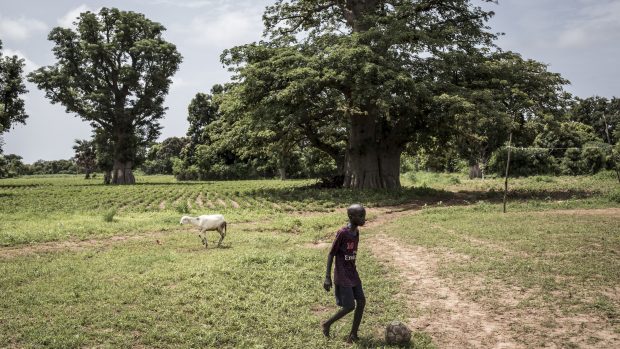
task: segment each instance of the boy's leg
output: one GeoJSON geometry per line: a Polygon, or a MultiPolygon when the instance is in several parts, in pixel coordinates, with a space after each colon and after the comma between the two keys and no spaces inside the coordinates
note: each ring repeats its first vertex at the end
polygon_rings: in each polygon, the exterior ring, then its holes
{"type": "Polygon", "coordinates": [[[349,287],[341,287],[336,285],[335,288],[336,304],[342,307],[340,310],[330,318],[323,323],[322,326],[323,334],[327,337],[329,337],[330,326],[335,322],[349,313],[355,309],[354,294],[353,288],[349,287]]]}
{"type": "Polygon", "coordinates": [[[354,341],[358,339],[358,330],[360,325],[364,310],[365,306],[365,297],[362,286],[361,284],[352,288],[353,293],[356,303],[355,311],[353,321],[352,327],[350,335],[350,340],[354,341]]]}

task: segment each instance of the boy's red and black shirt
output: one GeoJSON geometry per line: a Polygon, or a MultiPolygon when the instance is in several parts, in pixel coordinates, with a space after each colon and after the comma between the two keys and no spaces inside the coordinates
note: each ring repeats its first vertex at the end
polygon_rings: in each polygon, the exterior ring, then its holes
{"type": "Polygon", "coordinates": [[[332,245],[330,253],[335,257],[334,278],[334,284],[339,286],[348,287],[358,286],[361,282],[355,264],[359,240],[359,233],[356,231],[352,231],[347,225],[338,231],[332,245]]]}

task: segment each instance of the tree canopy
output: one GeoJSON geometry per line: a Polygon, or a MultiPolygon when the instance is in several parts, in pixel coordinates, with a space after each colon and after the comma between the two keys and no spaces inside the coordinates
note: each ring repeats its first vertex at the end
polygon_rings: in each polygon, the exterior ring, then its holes
{"type": "MultiPolygon", "coordinates": [[[[546,102],[559,94],[565,81],[556,74],[548,73],[545,66],[536,62],[523,60],[516,54],[503,52],[493,44],[495,37],[485,23],[493,14],[467,0],[440,1],[334,0],[279,0],[264,13],[265,33],[270,40],[236,47],[224,52],[221,59],[235,74],[230,90],[232,107],[223,104],[227,112],[272,130],[278,130],[286,124],[298,135],[334,158],[344,178],[344,186],[352,188],[399,188],[400,155],[406,147],[419,148],[454,137],[460,129],[469,131],[484,128],[498,133],[512,129],[513,123],[539,112],[546,102]]],[[[504,136],[477,133],[473,142],[476,147],[493,147],[503,142],[504,136]]]]}
{"type": "Polygon", "coordinates": [[[140,13],[121,11],[114,8],[102,8],[99,13],[83,12],[77,20],[75,29],[56,27],[50,33],[48,39],[54,43],[53,51],[57,61],[54,65],[40,68],[29,75],[29,80],[46,92],[46,96],[54,103],[61,103],[69,113],[74,113],[91,124],[97,131],[98,136],[108,140],[113,162],[111,182],[115,184],[135,183],[132,171],[139,148],[154,141],[159,133],[160,127],[158,120],[164,116],[165,109],[163,103],[171,82],[171,78],[177,70],[182,58],[175,46],[163,39],[162,34],[166,29],[160,24],[152,21],[140,13]]]}
{"type": "Polygon", "coordinates": [[[27,92],[23,77],[24,59],[20,59],[16,55],[12,56],[3,56],[2,51],[2,41],[0,41],[0,134],[9,130],[14,123],[20,123],[24,124],[28,116],[25,111],[25,105],[24,100],[19,96],[27,92]]]}

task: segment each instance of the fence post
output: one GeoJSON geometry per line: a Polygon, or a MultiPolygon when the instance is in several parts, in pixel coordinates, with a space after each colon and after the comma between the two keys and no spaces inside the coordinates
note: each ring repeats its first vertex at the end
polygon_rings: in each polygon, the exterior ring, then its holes
{"type": "Polygon", "coordinates": [[[503,213],[506,213],[506,205],[508,186],[508,178],[510,161],[511,149],[512,131],[511,131],[509,136],[508,149],[507,161],[505,175],[505,184],[503,200],[503,213]]]}

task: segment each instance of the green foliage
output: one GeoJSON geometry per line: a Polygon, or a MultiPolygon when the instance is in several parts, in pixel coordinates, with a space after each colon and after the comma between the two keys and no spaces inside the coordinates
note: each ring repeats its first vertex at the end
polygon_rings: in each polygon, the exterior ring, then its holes
{"type": "Polygon", "coordinates": [[[94,140],[89,141],[85,140],[80,140],[76,139],[73,148],[75,152],[74,160],[77,166],[85,172],[86,178],[90,178],[90,173],[96,170],[97,166],[96,147],[94,140]]]}
{"type": "Polygon", "coordinates": [[[174,160],[179,158],[184,148],[189,144],[188,138],[171,137],[164,140],[160,143],[156,143],[150,146],[147,152],[145,161],[141,166],[141,167],[145,174],[173,174],[173,168],[174,160]]]}
{"type": "MultiPolygon", "coordinates": [[[[510,134],[513,134],[513,144],[530,145],[532,136],[530,130],[537,125],[544,124],[546,119],[560,116],[567,103],[563,87],[568,81],[556,73],[549,72],[545,64],[532,60],[523,59],[519,54],[511,52],[496,52],[486,56],[479,56],[474,64],[466,66],[461,73],[461,88],[466,88],[459,99],[445,99],[446,113],[454,114],[455,146],[461,156],[468,160],[469,164],[478,164],[485,166],[494,152],[507,143],[510,134]]],[[[445,143],[441,142],[440,148],[445,149],[445,143]]]]}
{"type": "Polygon", "coordinates": [[[382,1],[325,1],[318,5],[310,1],[277,2],[266,10],[264,20],[270,41],[236,47],[224,52],[222,59],[236,73],[233,85],[235,107],[240,116],[277,133],[285,124],[291,128],[292,137],[299,137],[333,158],[340,173],[345,173],[345,187],[398,186],[398,163],[384,160],[398,158],[406,143],[412,143],[418,148],[433,138],[445,139],[454,132],[460,115],[475,105],[469,91],[475,89],[473,81],[486,82],[488,78],[463,73],[477,71],[480,63],[490,60],[490,48],[494,35],[486,31],[484,24],[492,14],[466,1],[420,3],[412,1],[389,3],[382,1]],[[354,179],[363,177],[363,173],[371,173],[378,178],[359,183],[354,179]],[[307,32],[301,40],[295,40],[294,33],[307,32]],[[380,125],[380,131],[375,132],[375,125],[380,125]],[[345,165],[345,151],[349,160],[345,165]],[[418,23],[430,23],[422,27],[418,23]]]}
{"type": "Polygon", "coordinates": [[[181,201],[175,205],[175,210],[179,213],[184,214],[188,214],[190,213],[190,209],[188,204],[187,201],[181,201]]]}
{"type": "Polygon", "coordinates": [[[616,188],[609,192],[609,193],[607,196],[610,201],[616,203],[620,203],[620,188],[616,188]]]}
{"type": "Polygon", "coordinates": [[[39,160],[35,162],[29,166],[29,174],[41,174],[39,175],[48,174],[74,174],[78,173],[78,169],[75,162],[72,159],[68,160],[60,159],[62,160],[53,160],[47,161],[43,160],[39,160]]]}
{"type": "Polygon", "coordinates": [[[583,99],[577,97],[574,104],[570,111],[571,119],[587,125],[594,129],[599,139],[603,140],[610,144],[616,144],[620,136],[620,98],[616,98],[608,99],[603,97],[596,96],[583,99]]]}
{"type": "Polygon", "coordinates": [[[15,177],[23,175],[32,174],[32,166],[27,165],[22,162],[22,157],[14,154],[8,154],[4,155],[0,153],[0,178],[8,178],[15,177]]]}
{"type": "MultiPolygon", "coordinates": [[[[558,162],[552,154],[550,150],[537,148],[531,149],[511,148],[510,168],[509,170],[510,176],[516,176],[514,177],[544,174],[558,174],[560,171],[558,162]]],[[[493,173],[502,177],[505,173],[507,157],[508,153],[507,148],[501,148],[493,153],[490,160],[487,168],[489,173],[493,173]]]]}
{"type": "MultiPolygon", "coordinates": [[[[2,55],[2,41],[0,41],[0,135],[9,130],[15,122],[24,124],[28,116],[25,111],[25,105],[24,100],[19,96],[28,92],[24,84],[23,71],[25,64],[23,59],[19,58],[15,55],[10,57],[2,55]]],[[[0,143],[0,153],[2,153],[2,147],[0,143]]]]}
{"type": "Polygon", "coordinates": [[[116,208],[110,208],[110,209],[106,211],[103,215],[103,221],[106,222],[113,222],[114,220],[115,215],[118,213],[116,208]]]}
{"type": "Polygon", "coordinates": [[[29,74],[29,80],[43,90],[52,103],[61,103],[69,113],[75,113],[95,127],[98,152],[105,153],[106,160],[102,167],[105,171],[111,161],[120,171],[140,161],[139,150],[156,139],[160,128],[158,120],[163,117],[165,109],[163,103],[171,82],[171,77],[177,70],[182,59],[175,46],[164,40],[163,33],[165,29],[161,24],[151,21],[139,13],[121,11],[117,9],[102,8],[98,14],[87,12],[82,13],[76,23],[76,29],[57,27],[50,32],[48,39],[54,43],[53,53],[58,61],[53,65],[40,68],[29,74]]]}

